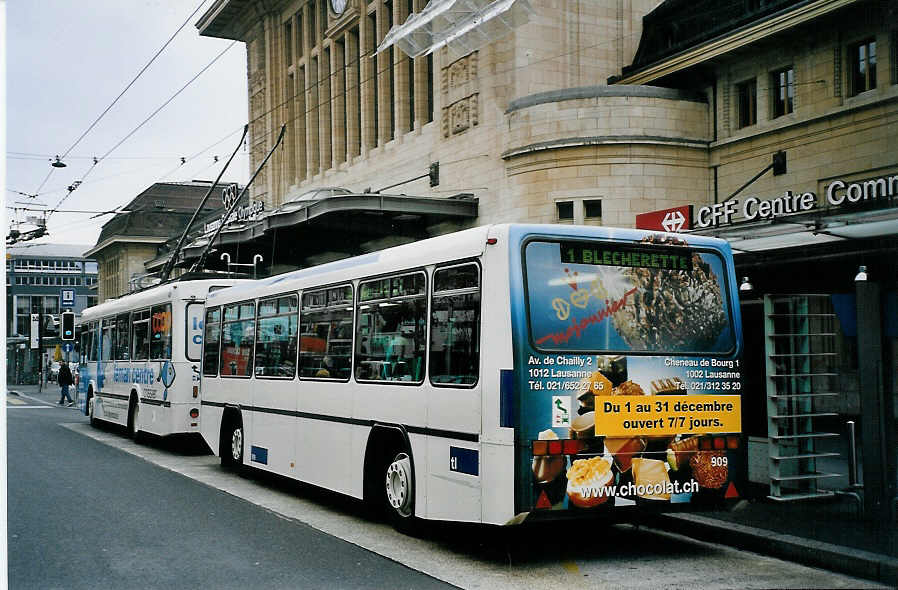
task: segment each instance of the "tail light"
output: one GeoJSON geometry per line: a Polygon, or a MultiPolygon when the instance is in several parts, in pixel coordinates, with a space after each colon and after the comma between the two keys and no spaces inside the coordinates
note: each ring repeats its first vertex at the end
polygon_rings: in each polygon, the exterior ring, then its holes
{"type": "Polygon", "coordinates": [[[193,398],[197,398],[198,396],[198,386],[196,385],[194,385],[192,389],[192,392],[193,398]]]}
{"type": "Polygon", "coordinates": [[[194,419],[198,418],[199,414],[199,409],[195,408],[192,408],[189,413],[190,417],[194,419]]]}

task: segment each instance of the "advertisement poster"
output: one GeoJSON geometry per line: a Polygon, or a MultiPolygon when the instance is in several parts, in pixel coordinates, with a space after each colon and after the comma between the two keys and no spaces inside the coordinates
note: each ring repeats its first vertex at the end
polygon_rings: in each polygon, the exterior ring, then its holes
{"type": "Polygon", "coordinates": [[[592,509],[639,504],[675,504],[737,496],[731,462],[741,444],[741,369],[726,269],[719,252],[695,249],[681,243],[651,244],[620,242],[531,241],[525,248],[526,292],[530,342],[522,386],[525,409],[522,431],[531,445],[532,499],[536,509],[592,509]]]}

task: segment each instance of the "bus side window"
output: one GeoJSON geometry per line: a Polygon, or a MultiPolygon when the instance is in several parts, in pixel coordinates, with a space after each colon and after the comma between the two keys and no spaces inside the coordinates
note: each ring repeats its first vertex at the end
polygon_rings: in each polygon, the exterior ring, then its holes
{"type": "Polygon", "coordinates": [[[150,310],[145,310],[132,313],[132,360],[147,360],[149,351],[150,310]]]}
{"type": "Polygon", "coordinates": [[[296,370],[298,307],[296,294],[260,300],[256,330],[255,373],[256,377],[275,377],[294,378],[296,370]]]}
{"type": "Polygon", "coordinates": [[[101,360],[105,361],[114,360],[113,349],[113,345],[115,338],[115,319],[111,317],[101,321],[102,333],[100,352],[101,360]]]}
{"type": "Polygon", "coordinates": [[[97,336],[98,326],[97,322],[92,322],[89,324],[88,341],[88,361],[94,361],[98,360],[98,334],[97,336]]]}
{"type": "Polygon", "coordinates": [[[300,378],[348,380],[351,372],[353,296],[352,285],[347,285],[303,292],[302,305],[300,335],[300,378]]]}
{"type": "Polygon", "coordinates": [[[251,376],[253,364],[253,354],[255,319],[255,302],[245,302],[224,307],[223,314],[220,361],[219,366],[221,376],[251,376]]]}
{"type": "Polygon", "coordinates": [[[171,359],[172,331],[172,315],[171,304],[169,303],[159,306],[153,306],[151,313],[151,323],[150,356],[151,359],[171,359]]]}
{"type": "Polygon", "coordinates": [[[115,342],[115,349],[114,358],[117,360],[129,360],[130,356],[129,352],[130,334],[130,317],[127,313],[119,315],[116,319],[115,342]]]}
{"type": "Polygon", "coordinates": [[[433,276],[433,291],[431,307],[430,346],[430,379],[434,385],[472,385],[477,382],[479,374],[479,344],[481,315],[480,310],[480,273],[477,263],[468,263],[437,269],[433,276]]]}
{"type": "Polygon", "coordinates": [[[204,325],[203,350],[203,375],[213,377],[218,376],[220,336],[220,328],[221,312],[219,307],[206,309],[204,325]]]}
{"type": "Polygon", "coordinates": [[[423,383],[425,370],[426,330],[426,278],[422,271],[360,283],[356,333],[357,350],[354,370],[358,380],[381,380],[423,383]]]}

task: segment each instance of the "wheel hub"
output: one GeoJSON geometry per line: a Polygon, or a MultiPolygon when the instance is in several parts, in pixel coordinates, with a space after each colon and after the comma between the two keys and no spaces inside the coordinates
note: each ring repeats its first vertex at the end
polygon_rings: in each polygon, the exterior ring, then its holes
{"type": "Polygon", "coordinates": [[[387,468],[386,477],[386,491],[387,499],[391,507],[402,516],[410,516],[413,493],[413,487],[411,473],[411,465],[410,458],[404,453],[400,453],[387,468]]]}
{"type": "Polygon", "coordinates": [[[232,433],[232,457],[234,461],[241,461],[242,459],[243,437],[242,428],[236,428],[232,433]]]}

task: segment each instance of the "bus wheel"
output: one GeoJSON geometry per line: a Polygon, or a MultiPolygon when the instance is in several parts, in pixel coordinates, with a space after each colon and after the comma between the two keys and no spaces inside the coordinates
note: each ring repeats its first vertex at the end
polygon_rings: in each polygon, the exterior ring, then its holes
{"type": "Polygon", "coordinates": [[[139,442],[140,435],[139,424],[139,416],[140,410],[139,403],[133,397],[129,408],[128,421],[128,436],[136,442],[139,442]]]}
{"type": "Polygon", "coordinates": [[[414,516],[414,478],[412,470],[411,457],[404,451],[399,451],[393,455],[392,461],[386,466],[385,477],[387,512],[394,527],[401,532],[409,534],[414,532],[416,520],[414,516]]]}
{"type": "Polygon", "coordinates": [[[244,434],[242,423],[239,419],[233,419],[226,424],[222,431],[219,453],[220,453],[222,466],[231,470],[240,470],[243,464],[244,434]]]}

